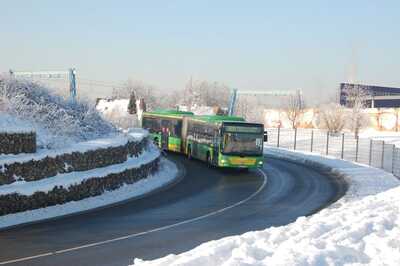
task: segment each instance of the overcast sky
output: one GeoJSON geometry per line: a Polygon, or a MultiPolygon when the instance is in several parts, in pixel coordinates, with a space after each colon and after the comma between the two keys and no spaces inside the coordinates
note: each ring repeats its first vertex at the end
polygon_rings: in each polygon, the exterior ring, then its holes
{"type": "MultiPolygon", "coordinates": [[[[119,83],[129,78],[143,81],[163,89],[182,88],[190,78],[222,82],[230,86],[245,90],[272,90],[302,88],[308,97],[318,98],[333,94],[341,82],[349,80],[349,68],[355,68],[355,79],[364,83],[400,87],[400,21],[399,17],[400,1],[187,1],[34,1],[13,1],[0,1],[0,73],[9,69],[24,70],[57,70],[75,67],[80,79],[119,83]]],[[[89,94],[109,93],[111,88],[92,85],[89,94]]]]}

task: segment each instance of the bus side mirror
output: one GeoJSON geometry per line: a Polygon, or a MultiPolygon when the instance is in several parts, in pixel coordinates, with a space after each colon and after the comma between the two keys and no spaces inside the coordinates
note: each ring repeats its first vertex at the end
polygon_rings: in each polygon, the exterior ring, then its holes
{"type": "Polygon", "coordinates": [[[264,142],[268,142],[268,133],[269,132],[265,131],[264,132],[263,138],[264,142]]]}

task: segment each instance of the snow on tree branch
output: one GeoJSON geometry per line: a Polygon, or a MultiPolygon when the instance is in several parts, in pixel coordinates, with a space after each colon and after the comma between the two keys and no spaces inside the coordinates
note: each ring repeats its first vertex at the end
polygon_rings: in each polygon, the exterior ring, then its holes
{"type": "Polygon", "coordinates": [[[32,123],[50,135],[41,140],[41,134],[38,134],[39,146],[52,147],[60,145],[59,141],[64,142],[66,138],[71,141],[79,141],[92,139],[107,135],[116,132],[116,129],[108,122],[103,119],[93,106],[85,102],[73,102],[65,99],[52,93],[44,86],[37,83],[24,80],[10,79],[3,79],[0,83],[0,93],[3,104],[6,103],[6,107],[1,107],[10,114],[32,123]]]}

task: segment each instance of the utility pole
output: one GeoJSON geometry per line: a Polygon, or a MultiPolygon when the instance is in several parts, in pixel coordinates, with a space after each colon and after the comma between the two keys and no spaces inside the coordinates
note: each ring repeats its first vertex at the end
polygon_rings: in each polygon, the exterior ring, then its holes
{"type": "Polygon", "coordinates": [[[76,72],[75,68],[71,68],[69,69],[69,73],[70,91],[70,95],[71,101],[75,102],[76,100],[77,91],[76,88],[76,72]]]}
{"type": "Polygon", "coordinates": [[[234,114],[234,110],[237,97],[237,89],[232,89],[231,97],[229,105],[228,114],[230,116],[232,116],[234,114]]]}

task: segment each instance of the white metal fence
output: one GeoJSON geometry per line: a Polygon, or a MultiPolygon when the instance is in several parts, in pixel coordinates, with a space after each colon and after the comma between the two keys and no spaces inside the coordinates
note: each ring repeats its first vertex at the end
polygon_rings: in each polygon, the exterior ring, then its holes
{"type": "Polygon", "coordinates": [[[309,129],[293,129],[272,128],[267,129],[268,135],[268,139],[267,144],[273,146],[302,151],[312,152],[361,163],[383,169],[394,174],[395,176],[400,177],[400,148],[395,147],[393,144],[388,144],[381,140],[376,140],[365,138],[360,138],[350,133],[345,133],[333,134],[323,130],[309,129]]]}

